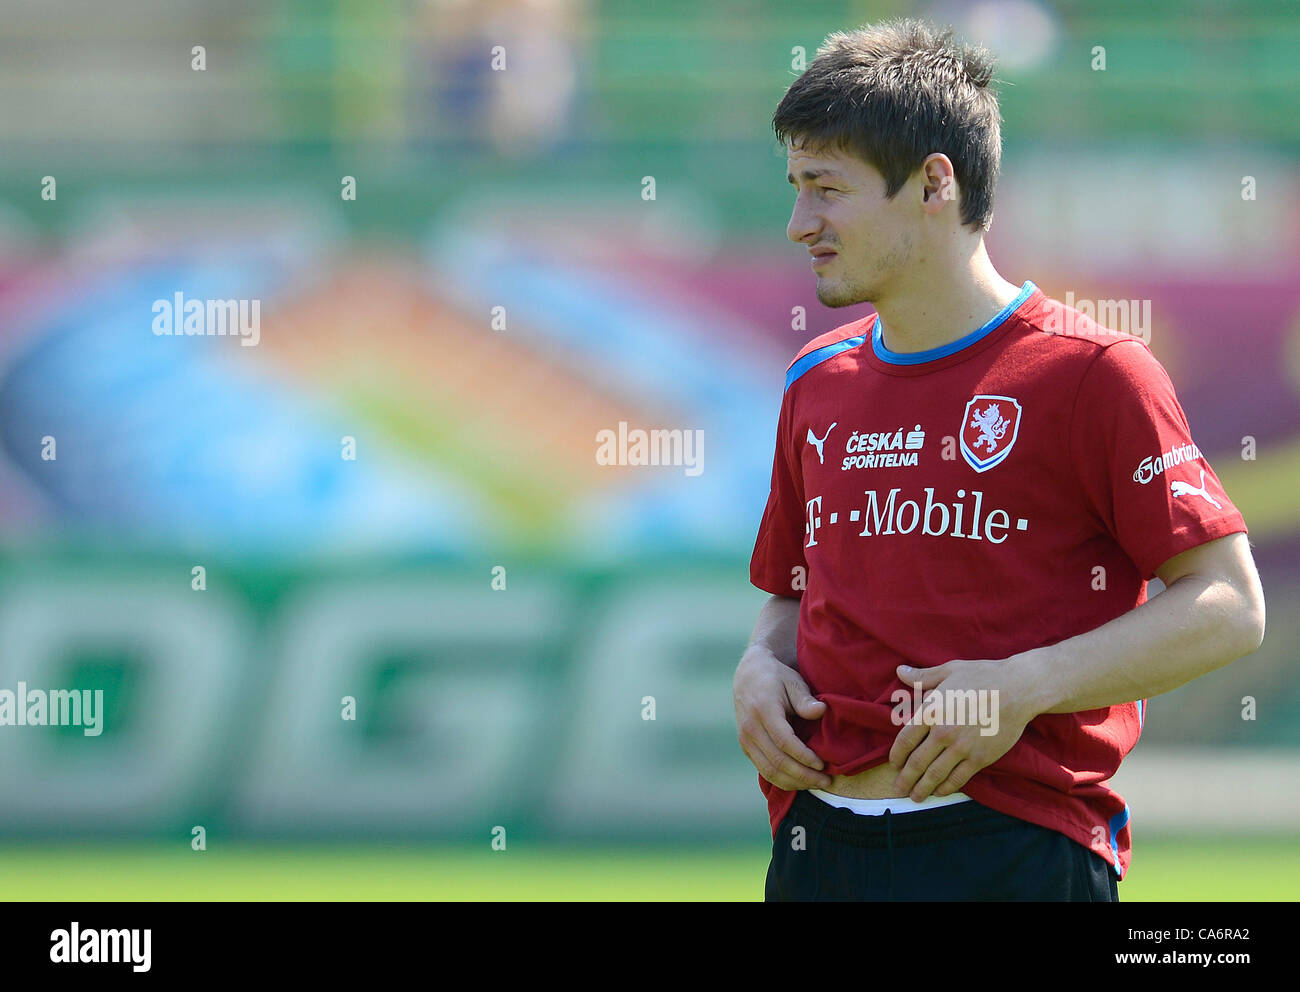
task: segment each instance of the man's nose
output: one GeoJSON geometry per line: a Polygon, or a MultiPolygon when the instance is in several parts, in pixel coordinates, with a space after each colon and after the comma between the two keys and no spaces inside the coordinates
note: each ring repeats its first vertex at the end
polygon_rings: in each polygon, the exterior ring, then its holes
{"type": "Polygon", "coordinates": [[[797,243],[803,242],[816,235],[820,227],[820,222],[813,211],[809,210],[801,198],[795,204],[787,230],[787,235],[790,240],[797,243]]]}

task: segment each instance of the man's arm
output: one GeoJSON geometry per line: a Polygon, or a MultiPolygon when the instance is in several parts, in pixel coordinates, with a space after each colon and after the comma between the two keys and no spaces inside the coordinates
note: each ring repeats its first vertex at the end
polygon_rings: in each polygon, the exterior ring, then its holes
{"type": "Polygon", "coordinates": [[[760,611],[749,645],[738,665],[733,682],[733,694],[740,747],[766,780],[783,789],[827,788],[831,780],[818,756],[795,735],[789,721],[793,713],[807,719],[821,718],[827,706],[812,697],[808,687],[796,670],[796,641],[800,599],[773,595],[760,611]]]}
{"type": "Polygon", "coordinates": [[[755,648],[768,651],[779,661],[792,669],[796,667],[796,642],[800,603],[799,598],[773,595],[760,611],[745,654],[755,648]]]}
{"type": "Polygon", "coordinates": [[[1024,692],[1036,713],[1069,713],[1133,701],[1168,692],[1258,649],[1265,630],[1265,603],[1246,535],[1238,532],[1207,543],[1169,559],[1156,571],[1167,590],[1148,602],[1098,628],[1048,647],[1027,652],[1016,659],[1024,692]]]}
{"type": "Polygon", "coordinates": [[[1170,558],[1157,571],[1167,590],[1143,605],[1095,629],[1051,645],[998,660],[954,660],[927,670],[900,666],[898,674],[905,684],[920,683],[922,690],[996,690],[999,704],[999,732],[984,737],[978,727],[908,725],[900,732],[890,753],[890,762],[903,768],[895,783],[915,799],[957,792],[975,773],[1010,750],[1030,720],[1041,713],[1068,713],[1125,703],[1165,693],[1259,648],[1264,633],[1266,604],[1245,534],[1236,532],[1170,558]]]}

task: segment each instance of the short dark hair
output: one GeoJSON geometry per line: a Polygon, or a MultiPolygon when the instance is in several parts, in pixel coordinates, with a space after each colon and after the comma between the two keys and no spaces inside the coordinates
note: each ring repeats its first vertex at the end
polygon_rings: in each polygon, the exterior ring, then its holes
{"type": "Polygon", "coordinates": [[[940,151],[952,161],[961,194],[962,225],[986,227],[990,221],[1002,150],[997,92],[989,87],[997,60],[986,48],[953,41],[953,31],[917,19],[899,19],[828,35],[806,70],[790,86],[774,113],[772,125],[782,145],[798,142],[814,150],[832,149],[854,153],[881,172],[887,184],[886,196],[893,198],[928,155],[940,151]]]}

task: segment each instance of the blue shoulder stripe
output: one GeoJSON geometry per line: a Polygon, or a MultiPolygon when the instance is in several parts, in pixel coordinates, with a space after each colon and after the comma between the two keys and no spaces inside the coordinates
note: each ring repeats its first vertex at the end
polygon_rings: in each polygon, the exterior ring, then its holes
{"type": "Polygon", "coordinates": [[[1124,809],[1113,817],[1109,823],[1110,837],[1110,845],[1115,857],[1115,862],[1113,869],[1116,875],[1122,878],[1122,870],[1119,863],[1119,851],[1117,841],[1117,833],[1128,823],[1130,816],[1130,808],[1126,802],[1124,809]]]}
{"type": "Polygon", "coordinates": [[[808,353],[793,363],[787,373],[785,384],[786,391],[801,376],[815,366],[830,359],[843,352],[864,344],[867,339],[865,335],[859,335],[829,344],[808,353]]]}

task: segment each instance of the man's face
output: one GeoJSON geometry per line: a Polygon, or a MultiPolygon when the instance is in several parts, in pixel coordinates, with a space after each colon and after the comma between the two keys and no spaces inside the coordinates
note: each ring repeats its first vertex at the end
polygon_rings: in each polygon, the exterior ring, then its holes
{"type": "Polygon", "coordinates": [[[877,170],[854,155],[830,150],[814,153],[800,146],[787,148],[788,177],[796,189],[796,201],[787,231],[789,238],[819,252],[827,248],[835,253],[810,261],[818,278],[816,292],[824,306],[839,307],[878,300],[887,293],[898,272],[912,263],[915,248],[914,227],[918,220],[906,194],[913,183],[909,182],[892,200],[885,197],[885,180],[877,170]]]}

